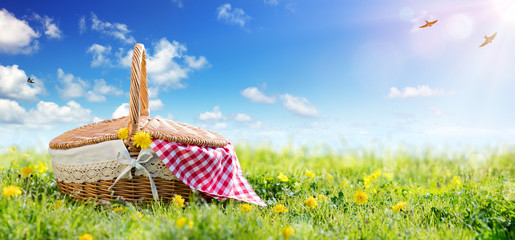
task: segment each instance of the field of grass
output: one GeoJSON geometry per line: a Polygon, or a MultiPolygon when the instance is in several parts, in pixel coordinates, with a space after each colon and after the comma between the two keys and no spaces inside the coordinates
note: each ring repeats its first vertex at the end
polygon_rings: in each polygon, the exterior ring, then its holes
{"type": "Polygon", "coordinates": [[[394,150],[349,149],[336,151],[322,146],[298,148],[286,147],[280,150],[273,150],[269,147],[249,147],[241,144],[236,149],[245,175],[256,191],[270,207],[263,208],[245,205],[239,202],[187,203],[184,209],[172,204],[156,203],[144,206],[116,203],[105,205],[77,202],[60,193],[53,178],[48,154],[35,152],[25,149],[14,149],[0,154],[0,187],[2,191],[0,198],[0,239],[92,239],[165,239],[409,239],[515,239],[515,147],[490,148],[479,154],[453,153],[437,153],[430,149],[416,153],[401,148],[394,150]],[[281,205],[288,210],[281,212],[281,205]],[[20,192],[13,186],[20,187],[20,192]]]}

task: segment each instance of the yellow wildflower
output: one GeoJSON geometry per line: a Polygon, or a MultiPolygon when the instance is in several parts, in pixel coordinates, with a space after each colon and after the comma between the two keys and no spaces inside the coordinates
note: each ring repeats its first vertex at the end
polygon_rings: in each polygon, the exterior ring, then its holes
{"type": "Polygon", "coordinates": [[[457,186],[461,186],[462,184],[461,180],[459,176],[454,176],[451,182],[452,182],[453,185],[457,186]]]}
{"type": "Polygon", "coordinates": [[[16,148],[17,147],[13,146],[11,147],[10,148],[10,152],[13,152],[11,153],[16,152],[16,148]]]}
{"type": "Polygon", "coordinates": [[[287,176],[286,175],[285,176],[283,172],[279,172],[279,174],[277,178],[282,182],[288,182],[289,180],[287,176]]]}
{"type": "Polygon", "coordinates": [[[80,236],[79,235],[79,240],[93,240],[93,238],[90,234],[86,233],[84,234],[80,236]]]}
{"type": "Polygon", "coordinates": [[[132,139],[135,146],[139,148],[144,149],[148,148],[152,142],[152,140],[150,135],[148,132],[140,131],[134,135],[132,139]]]}
{"type": "Polygon", "coordinates": [[[450,177],[452,175],[451,172],[450,173],[447,169],[445,173],[447,177],[450,177]]]}
{"type": "Polygon", "coordinates": [[[318,200],[322,202],[324,202],[328,201],[328,197],[327,196],[323,194],[319,194],[317,197],[317,201],[318,200]]]}
{"type": "Polygon", "coordinates": [[[186,223],[187,220],[186,217],[180,217],[182,218],[177,219],[175,223],[175,224],[178,228],[182,228],[186,223]]]}
{"type": "Polygon", "coordinates": [[[370,186],[373,179],[372,180],[370,176],[364,176],[364,179],[363,177],[365,187],[368,188],[370,186]]]}
{"type": "Polygon", "coordinates": [[[373,174],[375,177],[376,178],[380,176],[381,176],[381,171],[379,170],[375,170],[373,174]]]}
{"type": "Polygon", "coordinates": [[[284,239],[288,239],[289,237],[293,235],[294,231],[292,227],[287,226],[283,228],[280,232],[281,235],[283,235],[284,239]]]}
{"type": "Polygon", "coordinates": [[[192,229],[194,224],[193,221],[189,220],[188,223],[188,228],[191,229],[192,229]]]}
{"type": "Polygon", "coordinates": [[[63,201],[61,200],[59,200],[54,203],[54,208],[59,208],[63,205],[63,201]]]}
{"type": "Polygon", "coordinates": [[[128,130],[125,126],[124,128],[120,128],[117,133],[118,133],[118,138],[123,140],[128,138],[128,130]]]}
{"type": "Polygon", "coordinates": [[[334,176],[330,175],[328,175],[327,178],[328,181],[332,181],[334,178],[334,176]]]}
{"type": "Polygon", "coordinates": [[[368,199],[368,195],[365,193],[361,191],[358,191],[354,196],[354,198],[357,204],[363,204],[367,203],[368,199]]]}
{"type": "Polygon", "coordinates": [[[314,178],[315,176],[314,172],[309,170],[306,170],[305,173],[306,178],[307,177],[314,178]]]}
{"type": "Polygon", "coordinates": [[[36,170],[40,173],[46,173],[48,171],[48,167],[47,163],[43,163],[40,161],[38,161],[38,163],[35,167],[36,170]]]}
{"type": "Polygon", "coordinates": [[[393,174],[391,173],[385,173],[382,175],[388,179],[388,180],[392,180],[393,174]]]}
{"type": "Polygon", "coordinates": [[[185,206],[184,201],[185,203],[185,199],[180,195],[175,195],[172,200],[172,203],[180,208],[183,208],[185,206]]]}
{"type": "Polygon", "coordinates": [[[349,181],[345,179],[343,181],[342,179],[342,184],[347,185],[349,185],[349,181]]]}
{"type": "Polygon", "coordinates": [[[23,168],[20,170],[21,175],[24,177],[29,177],[34,173],[34,169],[32,167],[28,166],[23,168]]]}
{"type": "Polygon", "coordinates": [[[310,196],[309,198],[304,201],[304,202],[306,205],[306,207],[312,209],[317,208],[318,204],[317,203],[317,199],[313,198],[315,197],[310,196]]]}
{"type": "Polygon", "coordinates": [[[402,210],[404,206],[405,207],[407,204],[407,202],[403,201],[405,202],[400,202],[393,206],[392,207],[393,212],[396,212],[402,210]]]}
{"type": "Polygon", "coordinates": [[[120,211],[122,211],[123,213],[124,209],[124,208],[120,206],[119,206],[115,208],[114,207],[113,212],[116,213],[120,211]]]}
{"type": "Polygon", "coordinates": [[[245,212],[249,212],[251,210],[252,206],[249,204],[242,204],[240,207],[241,210],[245,212]]]}
{"type": "Polygon", "coordinates": [[[21,156],[24,158],[28,158],[31,156],[29,154],[25,153],[21,156]]]}
{"type": "Polygon", "coordinates": [[[142,221],[144,221],[144,217],[143,214],[138,211],[135,215],[132,215],[132,219],[134,220],[138,220],[138,219],[142,221]]]}
{"type": "Polygon", "coordinates": [[[10,197],[17,196],[22,194],[22,190],[18,187],[13,185],[11,185],[2,189],[2,195],[6,197],[10,197]]]}
{"type": "Polygon", "coordinates": [[[286,208],[285,207],[283,204],[278,204],[274,206],[273,209],[274,213],[279,213],[288,212],[288,209],[286,208]]]}

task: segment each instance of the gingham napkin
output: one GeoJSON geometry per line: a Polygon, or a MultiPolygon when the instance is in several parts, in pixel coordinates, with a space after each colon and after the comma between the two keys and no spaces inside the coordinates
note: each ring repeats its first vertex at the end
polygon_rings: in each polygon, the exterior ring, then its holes
{"type": "Polygon", "coordinates": [[[205,147],[178,143],[157,139],[153,139],[151,146],[154,151],[168,168],[172,171],[175,176],[191,188],[201,191],[214,198],[221,200],[229,198],[266,207],[267,206],[259,196],[254,191],[243,175],[239,162],[233,147],[230,143],[223,147],[205,147]]]}

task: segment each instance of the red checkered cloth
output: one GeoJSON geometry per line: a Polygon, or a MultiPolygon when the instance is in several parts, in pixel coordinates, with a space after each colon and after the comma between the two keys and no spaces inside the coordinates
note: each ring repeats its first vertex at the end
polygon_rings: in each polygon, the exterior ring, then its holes
{"type": "Polygon", "coordinates": [[[267,206],[264,202],[254,191],[248,182],[244,177],[237,157],[233,147],[230,143],[223,147],[205,147],[178,143],[157,139],[153,139],[152,148],[168,168],[172,171],[175,176],[191,188],[201,191],[216,199],[223,200],[229,198],[266,207],[267,206]]]}

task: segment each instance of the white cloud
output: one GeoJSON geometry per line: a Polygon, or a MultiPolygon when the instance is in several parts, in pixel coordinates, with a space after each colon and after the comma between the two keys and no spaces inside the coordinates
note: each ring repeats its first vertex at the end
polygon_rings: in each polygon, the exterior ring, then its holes
{"type": "Polygon", "coordinates": [[[118,118],[129,115],[129,103],[123,103],[113,112],[112,117],[113,119],[118,118]]]}
{"type": "Polygon", "coordinates": [[[57,71],[57,76],[61,86],[63,86],[63,88],[56,87],[61,98],[68,99],[80,97],[84,96],[86,93],[86,89],[88,86],[88,84],[80,78],[76,77],[72,74],[66,74],[60,67],[57,71]]]}
{"type": "Polygon", "coordinates": [[[57,39],[63,38],[62,37],[62,32],[54,22],[53,24],[53,19],[48,17],[49,16],[44,16],[43,18],[45,29],[45,35],[50,38],[57,39]]]}
{"type": "Polygon", "coordinates": [[[264,3],[267,5],[275,6],[278,5],[278,0],[264,0],[264,3]]]}
{"type": "Polygon", "coordinates": [[[15,123],[22,123],[26,113],[25,109],[20,106],[16,101],[5,99],[0,99],[0,112],[3,114],[0,114],[0,123],[6,123],[10,124],[15,123]]]}
{"type": "Polygon", "coordinates": [[[250,16],[249,16],[245,13],[243,9],[239,8],[234,8],[233,10],[229,2],[218,7],[217,12],[218,20],[220,20],[230,24],[234,24],[239,25],[242,27],[250,20],[250,16]]]}
{"type": "Polygon", "coordinates": [[[422,86],[412,87],[406,87],[401,91],[395,87],[390,87],[390,92],[388,96],[390,98],[400,98],[419,97],[440,96],[453,95],[455,91],[448,91],[441,89],[432,89],[426,85],[420,85],[422,86]]]}
{"type": "Polygon", "coordinates": [[[27,101],[36,99],[36,95],[42,92],[44,88],[43,83],[36,78],[32,77],[36,83],[32,84],[27,83],[27,79],[28,77],[24,71],[18,68],[18,65],[6,66],[0,65],[0,98],[6,98],[27,101]]]}
{"type": "Polygon", "coordinates": [[[263,122],[258,120],[259,121],[254,122],[256,123],[250,124],[251,129],[252,128],[256,128],[254,129],[258,128],[262,128],[261,127],[263,124],[263,122]]]}
{"type": "Polygon", "coordinates": [[[81,18],[79,20],[79,33],[82,34],[87,30],[86,21],[85,16],[81,16],[81,18]]]}
{"type": "Polygon", "coordinates": [[[86,99],[91,102],[102,102],[107,100],[105,96],[105,95],[118,96],[122,95],[123,91],[111,85],[107,85],[106,81],[102,79],[97,79],[95,81],[93,89],[87,92],[86,99]]]}
{"type": "Polygon", "coordinates": [[[40,35],[31,28],[26,21],[21,20],[17,19],[14,15],[5,9],[0,9],[0,52],[12,54],[22,53],[23,54],[29,54],[38,49],[38,41],[36,40],[40,35]]]}
{"type": "Polygon", "coordinates": [[[128,44],[132,44],[136,42],[134,38],[134,37],[129,34],[131,32],[128,28],[127,25],[120,23],[113,23],[101,21],[94,13],[91,13],[91,18],[92,24],[91,29],[95,31],[97,31],[105,35],[107,35],[115,38],[118,39],[123,42],[128,44]]]}
{"type": "Polygon", "coordinates": [[[283,106],[292,112],[301,116],[306,117],[316,117],[318,116],[318,112],[317,110],[306,98],[302,97],[298,97],[292,96],[288,94],[282,94],[281,97],[283,104],[283,106]]]}
{"type": "Polygon", "coordinates": [[[223,129],[227,128],[227,123],[223,122],[217,122],[213,127],[213,129],[223,129]]]}
{"type": "Polygon", "coordinates": [[[149,107],[151,111],[156,111],[160,110],[164,108],[164,106],[163,102],[159,99],[151,99],[153,100],[149,100],[149,107]]]}
{"type": "Polygon", "coordinates": [[[432,106],[429,107],[429,108],[433,113],[435,116],[439,117],[443,115],[444,114],[442,110],[436,107],[432,106]]]}
{"type": "Polygon", "coordinates": [[[252,121],[252,119],[249,115],[242,113],[237,113],[234,118],[237,121],[243,122],[247,122],[252,121]]]}
{"type": "MultiPolygon", "coordinates": [[[[202,56],[198,57],[184,55],[187,50],[185,45],[181,44],[176,41],[170,42],[165,38],[161,38],[158,42],[154,44],[153,54],[150,54],[147,50],[147,72],[149,75],[149,81],[155,85],[166,88],[170,87],[175,89],[184,88],[185,84],[180,81],[189,77],[188,74],[194,70],[202,68],[209,65],[206,58],[202,56]],[[183,59],[184,63],[182,65],[178,60],[183,59]]],[[[121,50],[116,54],[120,65],[124,67],[130,67],[133,49],[132,49],[123,54],[121,50]]]]}
{"type": "Polygon", "coordinates": [[[221,111],[219,106],[215,106],[212,112],[205,112],[200,114],[198,118],[202,121],[215,120],[215,121],[224,119],[224,117],[221,111]]]}
{"type": "Polygon", "coordinates": [[[177,5],[178,8],[183,8],[183,4],[182,0],[172,0],[173,3],[177,5]]]}
{"type": "Polygon", "coordinates": [[[108,67],[112,66],[110,59],[105,55],[110,55],[111,47],[109,46],[104,46],[94,43],[96,44],[91,45],[87,51],[87,53],[92,53],[93,57],[91,64],[92,67],[98,67],[102,66],[104,67],[108,67]]]}
{"type": "Polygon", "coordinates": [[[252,102],[259,103],[265,103],[270,104],[275,103],[276,100],[275,97],[271,97],[267,96],[255,87],[250,87],[241,91],[241,95],[242,95],[248,99],[252,102]]]}

